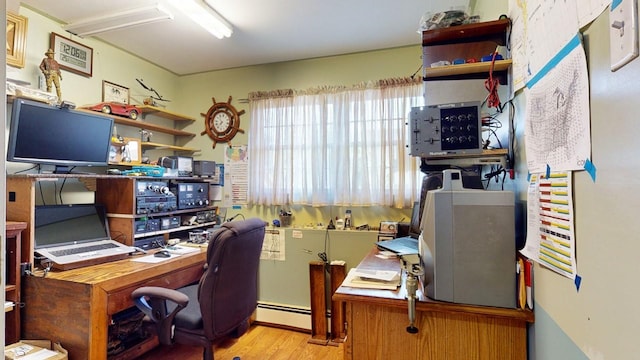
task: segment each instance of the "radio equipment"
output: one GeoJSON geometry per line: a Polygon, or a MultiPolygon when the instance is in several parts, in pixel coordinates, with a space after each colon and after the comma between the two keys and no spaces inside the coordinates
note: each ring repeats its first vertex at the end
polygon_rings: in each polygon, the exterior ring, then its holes
{"type": "Polygon", "coordinates": [[[209,198],[209,182],[198,182],[194,183],[180,182],[182,183],[173,184],[171,189],[176,195],[178,209],[187,209],[207,207],[210,203],[209,198]]]}
{"type": "Polygon", "coordinates": [[[158,219],[146,219],[142,220],[136,220],[135,223],[135,233],[137,234],[149,232],[158,231],[160,230],[160,220],[158,219]]]}
{"type": "Polygon", "coordinates": [[[169,156],[168,158],[175,160],[175,164],[174,168],[178,170],[178,176],[191,176],[193,173],[193,158],[184,156],[169,156]]]}
{"type": "Polygon", "coordinates": [[[478,154],[483,152],[482,131],[482,121],[480,113],[481,102],[469,102],[467,103],[459,103],[436,105],[412,108],[410,115],[411,141],[409,145],[410,149],[410,155],[421,157],[445,156],[459,154],[478,154]]]}
{"type": "Polygon", "coordinates": [[[216,162],[212,161],[197,160],[193,162],[193,175],[198,176],[213,176],[215,175],[216,167],[216,162]]]}
{"type": "Polygon", "coordinates": [[[170,217],[165,217],[160,219],[160,228],[161,230],[165,230],[177,228],[180,226],[180,217],[178,216],[168,216],[170,217]]]}
{"type": "Polygon", "coordinates": [[[177,209],[177,200],[175,195],[170,190],[168,181],[136,181],[136,214],[146,214],[172,211],[177,209]]]}
{"type": "Polygon", "coordinates": [[[170,189],[167,181],[137,181],[136,184],[137,191],[136,194],[137,197],[144,196],[156,196],[160,194],[171,195],[170,189]]]}
{"type": "Polygon", "coordinates": [[[136,214],[146,214],[173,211],[177,209],[177,201],[175,196],[147,196],[143,197],[136,197],[136,214]]]}
{"type": "Polygon", "coordinates": [[[205,211],[200,211],[196,213],[196,222],[200,224],[205,223],[213,222],[216,220],[215,211],[216,210],[203,210],[205,211]]]}

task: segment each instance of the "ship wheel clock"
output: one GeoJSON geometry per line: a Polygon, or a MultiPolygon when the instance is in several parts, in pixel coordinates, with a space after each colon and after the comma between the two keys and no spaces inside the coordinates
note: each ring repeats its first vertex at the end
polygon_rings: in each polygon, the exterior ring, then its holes
{"type": "Polygon", "coordinates": [[[212,146],[214,149],[217,143],[225,142],[230,143],[230,140],[233,139],[238,132],[244,133],[244,130],[240,129],[240,116],[246,112],[243,110],[239,111],[231,104],[232,98],[230,95],[227,102],[216,102],[215,98],[212,98],[213,104],[209,109],[207,113],[200,113],[204,118],[205,126],[205,130],[201,132],[201,136],[206,134],[214,141],[212,146]]]}

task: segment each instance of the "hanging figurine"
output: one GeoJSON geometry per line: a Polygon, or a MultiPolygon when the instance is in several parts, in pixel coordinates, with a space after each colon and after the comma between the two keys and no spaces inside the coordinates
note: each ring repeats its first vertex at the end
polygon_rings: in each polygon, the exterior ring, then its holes
{"type": "Polygon", "coordinates": [[[59,102],[62,99],[61,94],[61,89],[60,80],[62,80],[62,77],[58,62],[54,58],[55,53],[52,49],[48,49],[46,53],[45,52],[46,57],[42,61],[39,67],[45,77],[46,81],[46,88],[47,92],[51,92],[52,88],[52,84],[54,84],[56,88],[56,92],[59,102]]]}

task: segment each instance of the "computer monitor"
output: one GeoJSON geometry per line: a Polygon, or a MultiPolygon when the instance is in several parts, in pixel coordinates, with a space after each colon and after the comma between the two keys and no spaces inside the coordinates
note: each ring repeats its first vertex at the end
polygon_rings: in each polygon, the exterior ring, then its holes
{"type": "Polygon", "coordinates": [[[462,184],[462,175],[459,170],[444,170],[442,188],[428,191],[424,205],[421,225],[422,235],[419,241],[419,251],[425,272],[422,280],[423,292],[432,299],[457,303],[512,308],[516,308],[516,266],[514,193],[509,191],[494,191],[464,188],[462,184]]]}
{"type": "Polygon", "coordinates": [[[71,167],[82,166],[107,166],[114,120],[98,113],[93,113],[54,106],[26,99],[17,98],[13,101],[12,108],[7,153],[7,161],[51,165],[55,166],[57,172],[69,172],[71,167]]]}

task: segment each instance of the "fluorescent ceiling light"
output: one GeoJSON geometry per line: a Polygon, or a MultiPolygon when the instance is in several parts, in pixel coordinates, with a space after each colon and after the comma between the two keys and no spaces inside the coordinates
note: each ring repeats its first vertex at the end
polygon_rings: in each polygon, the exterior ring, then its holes
{"type": "Polygon", "coordinates": [[[232,26],[210,6],[208,2],[201,0],[168,0],[172,5],[190,18],[194,22],[201,26],[213,35],[219,39],[223,39],[225,37],[230,37],[233,31],[232,26]]]}
{"type": "Polygon", "coordinates": [[[84,19],[64,26],[65,30],[81,37],[95,35],[101,33],[165,20],[173,19],[173,15],[160,5],[156,5],[127,10],[116,13],[108,14],[98,17],[84,19]]]}

